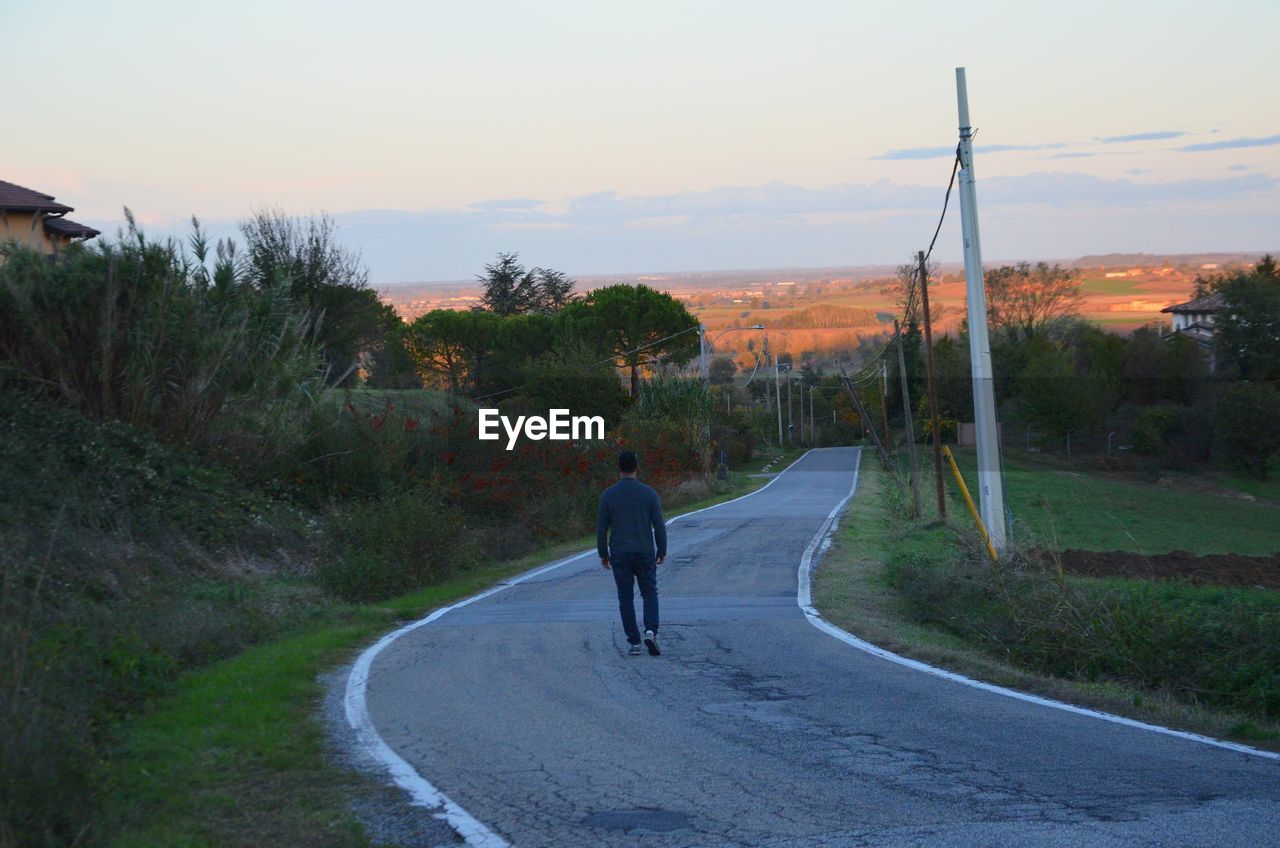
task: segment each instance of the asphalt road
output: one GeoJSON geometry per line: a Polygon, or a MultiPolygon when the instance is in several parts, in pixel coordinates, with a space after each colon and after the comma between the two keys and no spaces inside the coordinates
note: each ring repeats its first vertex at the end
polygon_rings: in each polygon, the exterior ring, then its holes
{"type": "Polygon", "coordinates": [[[693,846],[1005,845],[1280,846],[1280,763],[1000,696],[906,668],[856,650],[810,625],[796,604],[797,565],[802,552],[852,485],[853,448],[814,451],[759,493],[672,524],[669,559],[659,570],[663,657],[627,656],[610,578],[591,555],[454,611],[397,639],[376,656],[368,675],[368,713],[386,745],[469,814],[516,846],[693,846]]]}

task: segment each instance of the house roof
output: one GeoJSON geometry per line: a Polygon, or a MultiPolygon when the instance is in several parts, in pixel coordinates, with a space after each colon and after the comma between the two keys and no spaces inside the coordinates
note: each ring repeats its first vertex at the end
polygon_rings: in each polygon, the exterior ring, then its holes
{"type": "Polygon", "coordinates": [[[15,184],[0,180],[0,209],[16,211],[40,211],[60,214],[73,211],[73,207],[55,202],[53,197],[15,184]]]}
{"type": "Polygon", "coordinates": [[[88,226],[60,217],[50,217],[43,220],[43,225],[46,230],[52,233],[69,238],[91,238],[99,235],[100,231],[88,226]]]}
{"type": "Polygon", "coordinates": [[[1162,313],[1206,313],[1215,312],[1223,308],[1224,304],[1223,298],[1220,292],[1214,292],[1207,295],[1179,304],[1172,305],[1161,310],[1162,313]]]}

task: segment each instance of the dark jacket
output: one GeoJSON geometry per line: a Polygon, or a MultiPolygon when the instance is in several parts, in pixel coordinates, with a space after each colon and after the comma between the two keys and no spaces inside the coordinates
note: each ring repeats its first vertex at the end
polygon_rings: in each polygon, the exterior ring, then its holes
{"type": "Polygon", "coordinates": [[[667,538],[665,524],[658,495],[654,489],[634,478],[622,478],[619,482],[607,489],[600,498],[596,525],[598,555],[603,558],[626,553],[654,556],[661,557],[666,556],[667,538]]]}

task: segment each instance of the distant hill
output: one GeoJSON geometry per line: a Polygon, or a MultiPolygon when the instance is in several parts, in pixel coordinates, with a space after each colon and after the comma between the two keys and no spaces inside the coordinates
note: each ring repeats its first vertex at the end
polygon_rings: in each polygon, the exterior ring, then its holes
{"type": "Polygon", "coordinates": [[[1119,267],[1186,266],[1197,267],[1208,264],[1225,265],[1254,264],[1263,256],[1265,252],[1234,253],[1222,252],[1179,254],[1117,253],[1097,255],[1088,255],[1061,263],[1068,267],[1077,268],[1100,267],[1119,267]]]}

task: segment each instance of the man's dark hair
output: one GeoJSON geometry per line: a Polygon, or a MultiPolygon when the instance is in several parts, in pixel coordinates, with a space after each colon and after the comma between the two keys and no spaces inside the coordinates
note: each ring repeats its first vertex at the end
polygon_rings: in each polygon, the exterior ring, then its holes
{"type": "Polygon", "coordinates": [[[635,473],[638,467],[638,459],[635,451],[624,451],[619,454],[618,461],[618,468],[623,473],[635,473]]]}

